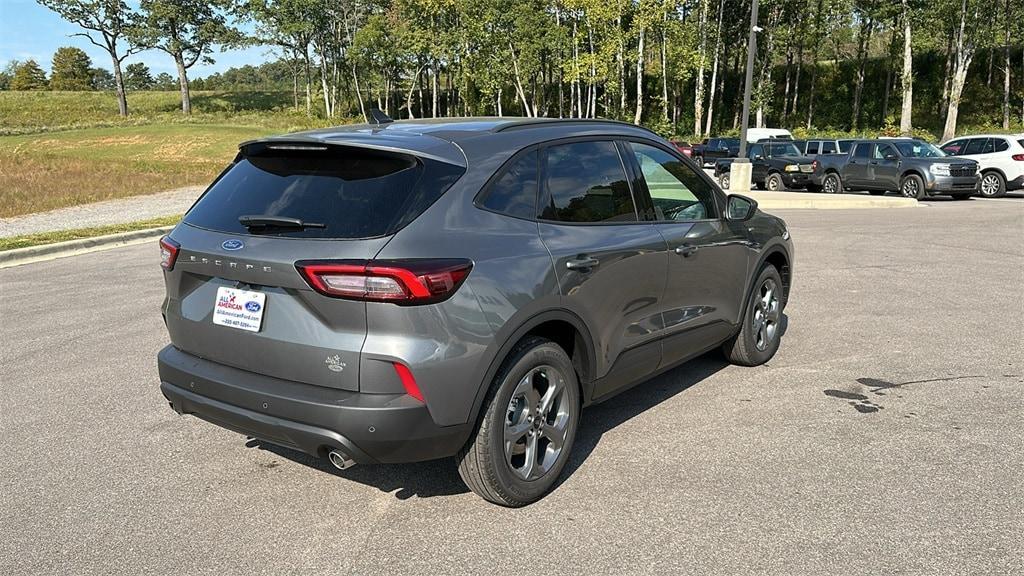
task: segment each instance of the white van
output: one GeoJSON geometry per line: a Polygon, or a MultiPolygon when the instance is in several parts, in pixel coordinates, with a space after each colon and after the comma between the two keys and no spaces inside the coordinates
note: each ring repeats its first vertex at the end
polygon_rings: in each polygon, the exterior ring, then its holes
{"type": "Polygon", "coordinates": [[[793,138],[791,133],[787,129],[764,128],[748,128],[747,133],[747,141],[750,143],[755,143],[761,140],[768,139],[773,139],[792,140],[793,138]]]}

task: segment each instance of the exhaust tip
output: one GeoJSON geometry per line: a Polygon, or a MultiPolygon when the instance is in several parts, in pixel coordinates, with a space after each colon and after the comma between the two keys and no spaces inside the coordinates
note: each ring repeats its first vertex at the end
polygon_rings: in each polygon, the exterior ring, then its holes
{"type": "Polygon", "coordinates": [[[353,459],[340,450],[334,449],[329,452],[328,457],[329,460],[334,467],[340,470],[344,470],[350,468],[356,464],[353,459]]]}

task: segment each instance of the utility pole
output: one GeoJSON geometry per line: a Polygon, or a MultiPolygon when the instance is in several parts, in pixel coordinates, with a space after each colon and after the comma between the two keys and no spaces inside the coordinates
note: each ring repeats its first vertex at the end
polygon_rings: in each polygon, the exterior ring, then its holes
{"type": "Polygon", "coordinates": [[[730,191],[747,192],[751,190],[752,166],[747,155],[747,135],[749,120],[754,62],[757,50],[757,39],[756,34],[762,30],[757,26],[758,18],[758,0],[752,0],[750,26],[747,49],[748,50],[746,68],[740,140],[739,156],[732,164],[730,170],[730,191]]]}

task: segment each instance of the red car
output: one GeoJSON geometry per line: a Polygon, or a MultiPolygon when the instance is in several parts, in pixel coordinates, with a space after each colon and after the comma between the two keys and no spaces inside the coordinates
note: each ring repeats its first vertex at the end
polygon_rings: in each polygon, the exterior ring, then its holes
{"type": "Polygon", "coordinates": [[[678,148],[682,153],[688,157],[692,157],[693,147],[689,142],[683,141],[672,141],[670,142],[678,148]]]}

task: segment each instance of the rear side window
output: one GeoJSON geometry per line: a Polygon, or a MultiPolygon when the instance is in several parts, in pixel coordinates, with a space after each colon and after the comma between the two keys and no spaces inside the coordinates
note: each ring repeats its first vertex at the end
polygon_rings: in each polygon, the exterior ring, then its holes
{"type": "Polygon", "coordinates": [[[823,141],[821,144],[821,154],[832,154],[836,152],[836,145],[834,141],[823,141]]]}
{"type": "Polygon", "coordinates": [[[1009,143],[1005,139],[999,138],[992,139],[994,146],[994,152],[1003,152],[1009,149],[1009,143]]]}
{"type": "Polygon", "coordinates": [[[806,153],[810,155],[813,154],[815,155],[819,153],[819,142],[815,141],[810,141],[812,142],[808,142],[807,147],[806,153]]]}
{"type": "Polygon", "coordinates": [[[849,152],[852,142],[848,140],[839,140],[838,143],[840,153],[845,154],[849,152]]]}
{"type": "Polygon", "coordinates": [[[544,182],[540,205],[540,218],[553,221],[583,223],[612,222],[636,222],[637,216],[626,175],[615,144],[609,141],[594,141],[555,145],[545,149],[544,182]]]}
{"type": "Polygon", "coordinates": [[[856,145],[854,152],[854,156],[858,158],[869,158],[871,155],[871,149],[872,145],[869,143],[860,143],[856,145]]]}
{"type": "Polygon", "coordinates": [[[490,210],[522,218],[533,219],[537,212],[538,158],[538,150],[532,150],[521,155],[505,167],[501,175],[491,184],[481,205],[490,210]]]}
{"type": "Polygon", "coordinates": [[[334,238],[343,239],[375,237],[394,233],[429,207],[465,171],[460,167],[403,154],[387,153],[352,147],[330,147],[326,150],[272,150],[263,146],[260,152],[240,159],[208,190],[184,218],[184,223],[203,228],[235,234],[253,233],[302,238],[334,238]],[[239,216],[271,216],[296,218],[307,224],[307,228],[283,227],[246,228],[239,221],[239,216]]]}

